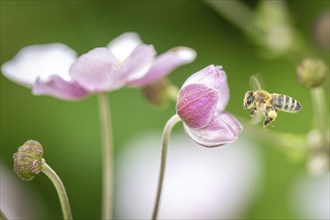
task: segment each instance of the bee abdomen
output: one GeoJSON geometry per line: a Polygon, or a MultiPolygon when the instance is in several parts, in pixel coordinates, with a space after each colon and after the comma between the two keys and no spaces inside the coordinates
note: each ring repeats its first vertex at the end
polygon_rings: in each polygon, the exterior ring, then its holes
{"type": "Polygon", "coordinates": [[[289,96],[280,94],[273,94],[273,104],[276,108],[276,109],[287,112],[296,112],[300,110],[301,110],[302,107],[300,103],[296,100],[289,96]]]}

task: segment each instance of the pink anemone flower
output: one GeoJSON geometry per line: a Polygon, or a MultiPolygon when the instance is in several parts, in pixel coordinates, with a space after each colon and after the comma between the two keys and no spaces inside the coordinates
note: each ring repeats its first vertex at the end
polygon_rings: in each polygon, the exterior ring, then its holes
{"type": "Polygon", "coordinates": [[[242,130],[242,126],[238,120],[231,114],[224,111],[225,108],[229,100],[229,87],[228,87],[226,74],[221,66],[210,65],[191,76],[186,81],[179,92],[176,109],[178,115],[184,123],[184,127],[186,132],[194,141],[203,146],[208,147],[217,147],[235,141],[242,130]]]}
{"type": "Polygon", "coordinates": [[[58,43],[28,46],[20,50],[16,56],[2,65],[1,70],[4,75],[13,81],[32,89],[33,94],[38,95],[47,95],[66,100],[77,100],[85,97],[93,93],[112,91],[120,88],[124,86],[139,87],[148,85],[162,78],[181,65],[192,62],[196,58],[196,53],[193,49],[186,47],[176,47],[156,57],[156,52],[153,46],[144,44],[136,33],[131,32],[127,32],[114,39],[105,47],[96,48],[78,57],[75,51],[63,44],[58,43]]]}

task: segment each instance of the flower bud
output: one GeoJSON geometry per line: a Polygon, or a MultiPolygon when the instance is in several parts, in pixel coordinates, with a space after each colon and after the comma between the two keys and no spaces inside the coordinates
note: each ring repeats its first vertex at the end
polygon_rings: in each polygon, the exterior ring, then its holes
{"type": "Polygon", "coordinates": [[[146,100],[151,104],[156,107],[161,107],[165,105],[167,103],[168,97],[167,89],[169,85],[169,81],[164,78],[162,79],[157,81],[151,84],[144,87],[143,88],[143,94],[146,100]]]}
{"type": "Polygon", "coordinates": [[[43,158],[43,149],[40,143],[36,141],[32,140],[29,140],[19,147],[17,152],[13,154],[14,164],[14,170],[17,175],[23,180],[25,181],[29,181],[33,179],[42,169],[43,158]]]}
{"type": "Polygon", "coordinates": [[[327,76],[327,68],[325,64],[322,60],[318,59],[310,58],[306,58],[298,65],[296,71],[297,77],[300,83],[304,86],[308,88],[316,87],[321,85],[325,80],[327,76]]]}

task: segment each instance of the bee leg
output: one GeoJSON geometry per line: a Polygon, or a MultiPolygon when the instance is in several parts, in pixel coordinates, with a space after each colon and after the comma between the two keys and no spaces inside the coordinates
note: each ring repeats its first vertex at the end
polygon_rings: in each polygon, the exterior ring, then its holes
{"type": "Polygon", "coordinates": [[[277,118],[277,110],[274,108],[269,108],[265,114],[264,128],[266,127],[277,118]]]}
{"type": "Polygon", "coordinates": [[[254,108],[253,107],[250,113],[251,116],[254,115],[256,109],[254,108]]]}
{"type": "Polygon", "coordinates": [[[266,119],[265,119],[263,127],[266,128],[273,120],[273,119],[267,116],[266,115],[266,119]]]}

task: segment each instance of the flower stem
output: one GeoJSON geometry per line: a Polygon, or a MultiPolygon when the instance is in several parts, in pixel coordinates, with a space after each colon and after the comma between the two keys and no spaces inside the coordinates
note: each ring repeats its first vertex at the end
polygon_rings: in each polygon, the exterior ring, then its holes
{"type": "Polygon", "coordinates": [[[55,187],[59,197],[62,210],[64,219],[66,220],[69,219],[73,219],[69,202],[65,188],[61,180],[54,170],[44,161],[44,159],[43,158],[42,171],[50,180],[51,180],[55,187]]]}
{"type": "Polygon", "coordinates": [[[264,141],[273,145],[281,152],[287,155],[291,156],[295,156],[299,158],[305,158],[307,153],[307,145],[305,137],[301,136],[301,135],[282,133],[277,132],[269,130],[262,129],[250,124],[248,121],[238,116],[236,116],[242,124],[245,129],[244,128],[245,133],[258,139],[264,141]]]}
{"type": "Polygon", "coordinates": [[[324,136],[328,134],[323,134],[327,131],[326,127],[327,128],[329,121],[327,120],[329,120],[328,116],[326,112],[326,100],[324,92],[324,87],[322,86],[318,86],[320,87],[311,88],[311,93],[314,116],[315,124],[317,128],[322,134],[322,138],[324,142],[324,136]]]}
{"type": "Polygon", "coordinates": [[[152,217],[153,220],[157,219],[159,208],[160,199],[162,190],[164,177],[166,164],[167,152],[168,145],[171,131],[175,124],[181,121],[180,117],[176,114],[170,118],[167,122],[164,128],[162,136],[162,141],[161,139],[162,144],[161,159],[159,176],[158,183],[156,198],[152,217]]]}
{"type": "Polygon", "coordinates": [[[109,103],[107,93],[99,93],[98,96],[100,115],[100,120],[102,133],[103,151],[103,187],[102,194],[103,192],[102,203],[102,219],[112,219],[112,207],[113,185],[113,151],[112,136],[112,132],[110,120],[111,120],[110,115],[109,103]]]}

